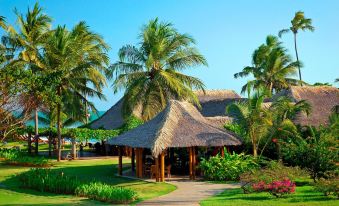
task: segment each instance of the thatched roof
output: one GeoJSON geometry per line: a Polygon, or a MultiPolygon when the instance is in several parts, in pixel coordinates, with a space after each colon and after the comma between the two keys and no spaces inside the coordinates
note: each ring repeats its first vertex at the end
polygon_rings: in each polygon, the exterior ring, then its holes
{"type": "Polygon", "coordinates": [[[180,147],[203,146],[213,146],[236,145],[240,145],[241,143],[234,134],[220,128],[216,126],[211,122],[202,116],[198,110],[190,103],[172,100],[165,109],[154,118],[140,126],[112,139],[108,141],[109,144],[151,149],[153,155],[156,156],[160,154],[163,150],[169,147],[180,147]]]}
{"type": "Polygon", "coordinates": [[[334,87],[328,86],[293,86],[288,90],[286,90],[276,95],[278,96],[276,97],[284,95],[291,97],[295,102],[302,100],[306,100],[307,102],[311,104],[312,110],[310,115],[308,116],[302,113],[297,116],[295,120],[294,120],[296,124],[305,125],[310,125],[315,126],[324,125],[328,124],[328,120],[333,108],[339,104],[339,89],[334,87]]]}
{"type": "MultiPolygon", "coordinates": [[[[94,121],[90,123],[90,128],[95,129],[101,128],[106,129],[116,129],[120,127],[124,124],[124,119],[122,113],[122,109],[123,99],[122,97],[119,101],[103,114],[101,117],[94,121]]],[[[139,110],[135,110],[133,113],[136,117],[140,117],[140,112],[139,110]]]]}
{"type": "Polygon", "coordinates": [[[231,90],[207,90],[205,95],[202,91],[197,91],[196,93],[198,96],[201,106],[201,107],[200,111],[203,116],[208,117],[225,116],[225,114],[226,106],[232,103],[243,100],[240,95],[238,95],[235,91],[231,90]]]}
{"type": "MultiPolygon", "coordinates": [[[[228,103],[234,101],[234,98],[241,98],[238,94],[231,90],[206,90],[205,94],[201,91],[195,91],[202,106],[201,113],[205,116],[225,116],[225,108],[228,103]]],[[[90,127],[94,129],[102,128],[107,129],[115,129],[120,127],[123,125],[124,121],[121,110],[122,108],[123,99],[121,99],[108,110],[99,118],[91,123],[90,127]]],[[[140,109],[137,109],[134,113],[135,116],[140,117],[140,109]]]]}

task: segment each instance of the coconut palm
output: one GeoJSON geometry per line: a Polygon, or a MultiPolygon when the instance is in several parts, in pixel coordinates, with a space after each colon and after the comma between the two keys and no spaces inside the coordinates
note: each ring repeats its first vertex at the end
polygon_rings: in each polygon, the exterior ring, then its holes
{"type": "Polygon", "coordinates": [[[128,44],[119,50],[119,61],[112,65],[110,74],[114,79],[113,88],[115,92],[121,89],[125,89],[123,108],[123,112],[127,117],[137,106],[142,108],[142,118],[147,121],[160,111],[164,109],[167,103],[171,99],[185,99],[199,106],[199,101],[192,89],[204,90],[204,84],[197,78],[183,74],[181,71],[194,66],[207,65],[205,58],[200,54],[194,46],[195,40],[189,35],[180,33],[175,29],[171,23],[161,22],[156,18],[143,27],[139,36],[140,44],[139,48],[128,44]]]}
{"type": "MultiPolygon", "coordinates": [[[[17,19],[19,30],[18,32],[11,26],[8,28],[11,38],[15,39],[14,41],[18,43],[22,49],[19,54],[19,58],[24,61],[28,64],[28,68],[32,71],[32,76],[37,76],[41,75],[39,69],[39,68],[43,68],[39,60],[39,56],[42,53],[39,51],[45,43],[46,39],[50,26],[51,22],[51,18],[45,14],[43,14],[43,10],[37,2],[32,10],[29,7],[26,15],[21,14],[16,10],[17,19]]],[[[38,150],[38,110],[42,103],[41,96],[41,87],[33,83],[30,90],[31,96],[35,96],[36,106],[34,114],[35,130],[35,151],[37,154],[38,150]]]]}
{"type": "MultiPolygon", "coordinates": [[[[308,30],[309,31],[313,32],[315,28],[312,25],[312,19],[308,18],[305,18],[304,13],[305,12],[299,11],[297,12],[296,12],[294,17],[291,21],[291,27],[288,29],[284,29],[280,31],[278,35],[279,35],[280,38],[284,33],[292,32],[294,36],[294,45],[296,57],[297,61],[299,62],[298,52],[297,47],[297,34],[299,30],[306,31],[308,30]]],[[[299,74],[299,79],[302,86],[302,79],[300,66],[298,66],[299,74]]]]}
{"type": "Polygon", "coordinates": [[[106,53],[108,47],[100,36],[90,31],[84,22],[79,22],[70,32],[63,26],[58,26],[56,30],[51,34],[48,40],[50,44],[46,45],[43,61],[43,63],[48,69],[51,83],[56,94],[55,99],[57,113],[58,153],[58,162],[61,158],[61,113],[64,112],[67,116],[77,120],[85,119],[83,109],[86,102],[93,111],[96,111],[94,105],[86,97],[98,97],[103,100],[105,98],[101,92],[102,88],[106,83],[103,75],[109,60],[106,53]],[[92,84],[92,88],[88,86],[92,84]]]}
{"type": "Polygon", "coordinates": [[[246,132],[252,144],[253,156],[257,157],[259,144],[265,135],[267,131],[268,125],[270,125],[271,120],[268,111],[263,105],[264,100],[267,95],[264,94],[257,93],[252,96],[249,95],[248,101],[234,103],[227,106],[226,111],[227,114],[235,118],[236,123],[238,123],[246,132]]]}
{"type": "Polygon", "coordinates": [[[269,35],[266,39],[266,43],[261,45],[259,48],[255,50],[252,56],[252,66],[248,66],[244,68],[241,72],[234,74],[234,78],[245,77],[251,74],[253,75],[255,79],[250,81],[242,87],[242,94],[249,88],[257,89],[260,88],[264,88],[269,90],[271,94],[286,88],[291,85],[297,85],[299,81],[291,77],[297,72],[298,62],[293,62],[291,58],[287,53],[287,51],[281,44],[277,37],[269,35]]]}
{"type": "Polygon", "coordinates": [[[0,26],[1,28],[6,29],[7,27],[6,23],[5,18],[4,16],[0,16],[0,26]]]}

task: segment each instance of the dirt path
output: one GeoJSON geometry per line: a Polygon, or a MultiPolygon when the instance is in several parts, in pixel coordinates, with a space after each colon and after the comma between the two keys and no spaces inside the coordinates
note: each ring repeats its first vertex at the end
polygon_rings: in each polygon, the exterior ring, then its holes
{"type": "Polygon", "coordinates": [[[240,187],[236,184],[215,184],[199,181],[192,181],[176,180],[174,181],[166,182],[176,186],[177,188],[176,190],[168,194],[152,199],[142,202],[138,205],[142,206],[153,205],[167,206],[176,205],[199,205],[200,201],[214,195],[218,194],[226,189],[230,189],[240,187]]]}

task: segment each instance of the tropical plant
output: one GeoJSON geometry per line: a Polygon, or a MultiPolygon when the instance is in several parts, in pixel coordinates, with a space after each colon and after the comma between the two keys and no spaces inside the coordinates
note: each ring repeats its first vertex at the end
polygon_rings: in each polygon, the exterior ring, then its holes
{"type": "Polygon", "coordinates": [[[225,150],[223,158],[220,154],[213,156],[208,159],[203,158],[199,166],[204,173],[204,177],[210,180],[225,181],[231,180],[234,181],[239,180],[240,175],[245,172],[259,168],[254,157],[250,155],[245,155],[244,153],[238,154],[234,153],[230,154],[225,150]]]}
{"type": "Polygon", "coordinates": [[[332,172],[333,173],[326,178],[322,178],[314,184],[315,190],[321,192],[326,196],[333,195],[339,198],[339,178],[338,173],[332,172]]]}
{"type": "MultiPolygon", "coordinates": [[[[315,28],[312,25],[312,19],[308,18],[305,18],[304,13],[305,12],[299,11],[297,12],[296,12],[294,17],[291,21],[291,27],[288,29],[284,29],[280,31],[279,32],[279,37],[280,37],[285,33],[292,32],[294,36],[294,45],[297,62],[299,62],[299,59],[297,47],[297,33],[300,31],[298,30],[307,31],[307,30],[313,32],[315,28]]],[[[302,85],[302,81],[300,65],[298,65],[299,75],[299,77],[301,85],[302,85]]]]}
{"type": "Polygon", "coordinates": [[[257,157],[259,144],[260,142],[267,132],[267,129],[270,124],[271,119],[270,118],[269,110],[263,107],[263,103],[266,95],[258,92],[251,96],[249,93],[249,97],[247,101],[234,103],[227,106],[226,111],[227,114],[235,118],[235,122],[240,125],[246,131],[247,135],[246,135],[251,143],[254,157],[257,157]]]}
{"type": "Polygon", "coordinates": [[[43,68],[40,61],[39,61],[41,53],[40,51],[43,46],[46,42],[47,37],[51,22],[51,18],[43,13],[43,9],[36,3],[33,9],[28,8],[26,15],[20,14],[16,9],[17,20],[19,29],[18,33],[11,25],[9,28],[10,37],[14,39],[14,41],[18,43],[22,49],[19,54],[19,59],[25,62],[28,66],[31,71],[32,77],[39,81],[31,82],[28,86],[29,86],[29,94],[34,97],[35,105],[34,119],[35,127],[35,152],[38,153],[38,109],[42,106],[42,102],[44,86],[41,86],[39,79],[39,76],[43,75],[40,69],[43,68]]]}
{"type": "Polygon", "coordinates": [[[14,165],[29,166],[34,166],[43,167],[50,166],[51,164],[49,160],[41,156],[28,156],[27,153],[19,151],[20,150],[11,149],[7,149],[5,148],[1,149],[0,147],[0,158],[3,158],[5,163],[8,164],[14,165]]]}
{"type": "Polygon", "coordinates": [[[252,74],[255,79],[250,81],[242,87],[242,94],[250,88],[257,89],[264,88],[270,91],[271,95],[274,91],[276,92],[287,88],[291,85],[297,85],[298,81],[290,77],[295,74],[297,70],[298,62],[293,62],[291,58],[287,53],[287,50],[282,46],[277,37],[269,35],[266,39],[266,43],[261,45],[258,49],[255,50],[252,56],[252,66],[248,66],[244,68],[241,72],[234,74],[234,78],[245,77],[252,74]]]}
{"type": "Polygon", "coordinates": [[[261,181],[252,185],[253,191],[258,192],[267,192],[274,196],[278,198],[282,197],[288,194],[294,193],[295,192],[296,184],[290,180],[286,178],[286,179],[279,180],[270,182],[271,183],[266,183],[263,181],[261,181]]]}
{"type": "Polygon", "coordinates": [[[48,39],[49,43],[46,47],[42,60],[45,67],[49,72],[48,76],[52,79],[54,91],[57,91],[51,97],[55,104],[57,121],[58,145],[58,159],[60,162],[61,156],[61,129],[62,125],[61,114],[63,112],[70,118],[78,120],[85,120],[85,102],[94,111],[96,111],[95,106],[86,98],[95,96],[104,99],[104,96],[101,92],[102,88],[106,83],[105,78],[103,74],[109,61],[106,52],[109,48],[99,35],[90,31],[88,26],[83,22],[79,22],[70,32],[63,26],[58,26],[51,34],[48,39]],[[88,86],[93,84],[93,87],[88,86]]]}
{"type": "Polygon", "coordinates": [[[7,19],[3,16],[0,16],[0,27],[4,29],[8,28],[7,27],[5,19],[7,19]]]}
{"type": "Polygon", "coordinates": [[[207,65],[205,58],[200,54],[194,46],[195,40],[189,35],[180,33],[175,29],[171,23],[161,22],[156,18],[143,27],[139,36],[140,43],[140,48],[130,45],[126,45],[119,50],[119,61],[112,65],[109,74],[114,79],[113,88],[115,92],[121,89],[125,89],[123,108],[123,112],[126,116],[130,116],[136,107],[141,107],[143,120],[149,120],[165,107],[167,103],[170,99],[184,99],[199,105],[198,97],[191,89],[197,89],[204,90],[204,84],[197,78],[180,73],[183,70],[194,66],[207,65]]]}

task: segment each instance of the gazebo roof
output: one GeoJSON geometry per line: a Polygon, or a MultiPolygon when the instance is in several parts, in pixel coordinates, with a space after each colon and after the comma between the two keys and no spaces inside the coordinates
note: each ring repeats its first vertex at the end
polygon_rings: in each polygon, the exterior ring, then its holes
{"type": "Polygon", "coordinates": [[[158,114],[156,117],[140,126],[121,135],[109,140],[108,144],[134,147],[137,148],[147,148],[151,149],[153,155],[155,156],[159,155],[162,151],[169,147],[180,147],[203,146],[223,146],[240,145],[241,143],[239,139],[237,139],[236,135],[219,127],[213,122],[202,116],[200,112],[190,103],[171,100],[165,110],[158,114]]]}

